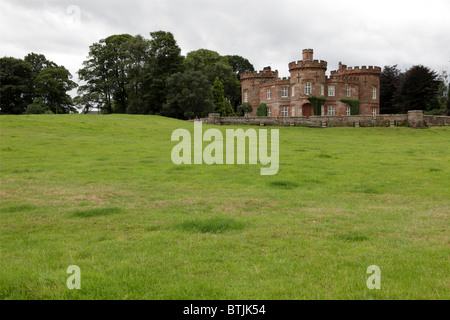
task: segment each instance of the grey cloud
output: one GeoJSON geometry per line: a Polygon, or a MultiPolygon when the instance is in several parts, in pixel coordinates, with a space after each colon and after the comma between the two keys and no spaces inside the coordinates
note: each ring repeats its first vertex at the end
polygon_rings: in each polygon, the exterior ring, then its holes
{"type": "Polygon", "coordinates": [[[148,38],[151,31],[162,30],[171,31],[185,54],[190,51],[205,48],[217,51],[222,54],[237,54],[248,58],[258,69],[270,65],[284,76],[288,75],[288,62],[300,59],[302,48],[315,48],[315,58],[328,60],[329,70],[336,68],[339,61],[352,65],[386,65],[397,64],[403,68],[420,63],[436,69],[449,67],[450,44],[445,33],[450,29],[450,22],[446,13],[450,11],[450,3],[446,0],[435,0],[424,5],[420,0],[380,0],[375,3],[355,0],[318,0],[314,1],[294,0],[271,1],[267,0],[153,0],[149,1],[137,0],[128,1],[116,0],[52,0],[48,1],[26,0],[0,0],[0,28],[7,31],[0,34],[0,56],[9,55],[21,57],[32,51],[42,53],[58,59],[57,63],[66,65],[74,76],[87,54],[90,45],[110,35],[119,33],[140,34],[148,38]],[[71,4],[80,7],[80,24],[78,29],[67,27],[71,17],[66,11],[71,4]]]}

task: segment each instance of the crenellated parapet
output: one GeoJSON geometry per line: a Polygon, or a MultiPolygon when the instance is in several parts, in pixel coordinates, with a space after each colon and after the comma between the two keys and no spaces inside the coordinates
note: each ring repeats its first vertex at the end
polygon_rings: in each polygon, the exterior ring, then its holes
{"type": "Polygon", "coordinates": [[[323,60],[299,60],[301,61],[293,62],[289,63],[289,71],[299,70],[309,68],[327,69],[327,62],[323,60]]]}
{"type": "MultiPolygon", "coordinates": [[[[340,62],[337,70],[333,71],[327,76],[327,61],[321,60],[314,60],[314,49],[303,49],[301,60],[288,63],[290,77],[280,78],[277,70],[273,72],[270,67],[265,67],[262,71],[246,72],[241,74],[242,94],[242,102],[251,104],[253,109],[251,115],[256,115],[258,105],[262,102],[266,103],[270,109],[271,116],[284,118],[301,116],[306,118],[310,116],[321,114],[327,114],[333,117],[349,115],[349,105],[340,100],[345,99],[351,99],[359,102],[359,115],[373,118],[379,115],[380,89],[380,82],[381,68],[376,66],[348,67],[340,62]],[[313,108],[307,97],[320,96],[325,102],[322,109],[313,108]]],[[[350,114],[357,113],[352,108],[350,114]]]]}
{"type": "Polygon", "coordinates": [[[266,79],[264,80],[271,79],[278,79],[278,70],[272,71],[270,67],[266,67],[261,71],[257,72],[257,71],[250,72],[246,72],[242,74],[241,75],[241,80],[260,79],[266,79]]]}
{"type": "Polygon", "coordinates": [[[290,77],[282,77],[284,78],[280,78],[269,80],[267,81],[260,85],[263,87],[265,86],[282,85],[289,85],[290,83],[290,77]]]}
{"type": "Polygon", "coordinates": [[[381,68],[376,66],[364,66],[360,67],[358,66],[354,67],[350,67],[342,66],[340,63],[340,67],[339,70],[331,71],[331,76],[350,75],[369,74],[380,75],[381,73],[381,68]]]}
{"type": "Polygon", "coordinates": [[[333,75],[333,74],[330,76],[326,76],[326,82],[342,82],[350,84],[359,84],[359,79],[358,77],[354,77],[343,75],[333,75]]]}

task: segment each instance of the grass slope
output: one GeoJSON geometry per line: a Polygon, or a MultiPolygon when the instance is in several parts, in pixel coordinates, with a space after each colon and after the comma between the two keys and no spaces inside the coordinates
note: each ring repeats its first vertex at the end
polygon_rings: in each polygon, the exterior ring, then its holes
{"type": "Polygon", "coordinates": [[[191,123],[153,116],[112,115],[108,116],[71,115],[43,115],[39,116],[0,116],[1,135],[0,238],[0,298],[5,299],[450,299],[449,192],[450,131],[448,127],[417,130],[406,128],[280,128],[280,170],[276,176],[260,176],[261,165],[173,165],[170,156],[174,143],[170,141],[172,130],[180,128],[194,129],[191,123]],[[376,264],[382,271],[381,290],[368,290],[366,268],[376,264]],[[68,265],[78,265],[81,270],[81,290],[67,290],[68,265]]]}

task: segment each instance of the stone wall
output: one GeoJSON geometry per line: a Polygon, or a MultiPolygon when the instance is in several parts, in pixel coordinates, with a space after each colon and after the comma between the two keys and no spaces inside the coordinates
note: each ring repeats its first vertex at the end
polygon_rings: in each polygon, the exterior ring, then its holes
{"type": "Polygon", "coordinates": [[[425,125],[428,126],[450,126],[450,117],[448,116],[438,116],[428,115],[424,115],[423,117],[425,125]]]}
{"type": "Polygon", "coordinates": [[[216,113],[209,114],[208,118],[201,119],[203,123],[207,124],[222,125],[247,125],[270,126],[293,126],[316,127],[385,127],[408,126],[414,128],[423,128],[431,126],[450,126],[450,116],[431,116],[423,115],[423,111],[418,111],[409,111],[408,114],[395,114],[377,115],[376,117],[363,115],[343,116],[328,116],[292,117],[260,117],[256,116],[238,117],[222,117],[216,113]]]}

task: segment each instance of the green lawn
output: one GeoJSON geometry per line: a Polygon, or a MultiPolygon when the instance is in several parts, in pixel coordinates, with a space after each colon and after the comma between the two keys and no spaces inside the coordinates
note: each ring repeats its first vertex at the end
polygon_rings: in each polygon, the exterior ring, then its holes
{"type": "MultiPolygon", "coordinates": [[[[1,116],[0,294],[1,299],[450,299],[450,235],[449,231],[450,195],[450,128],[431,128],[423,130],[404,128],[280,128],[280,167],[277,176],[260,176],[261,165],[173,165],[170,152],[176,144],[169,139],[176,128],[188,128],[192,133],[194,124],[155,116],[38,115],[34,116],[1,116]],[[66,268],[75,264],[81,268],[81,290],[68,290],[66,268]],[[368,290],[366,268],[374,264],[381,268],[381,290],[368,290]]],[[[223,131],[232,127],[215,126],[223,131]]]]}

